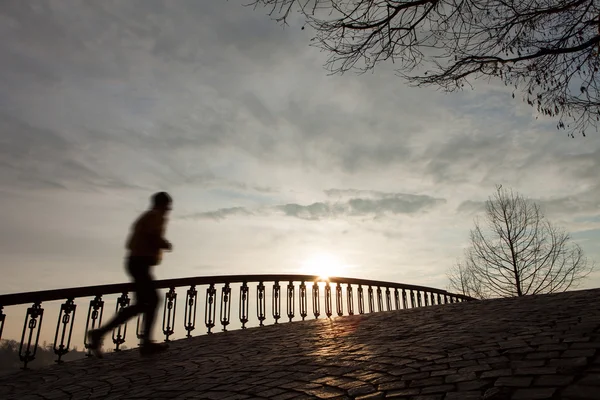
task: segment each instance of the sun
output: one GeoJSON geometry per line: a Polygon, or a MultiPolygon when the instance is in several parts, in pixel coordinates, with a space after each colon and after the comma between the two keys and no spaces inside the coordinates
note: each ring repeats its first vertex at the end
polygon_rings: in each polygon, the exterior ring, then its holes
{"type": "Polygon", "coordinates": [[[321,279],[326,280],[330,277],[334,277],[343,276],[346,269],[344,264],[340,258],[330,253],[325,252],[321,252],[309,256],[302,264],[303,270],[308,274],[319,276],[321,279]]]}

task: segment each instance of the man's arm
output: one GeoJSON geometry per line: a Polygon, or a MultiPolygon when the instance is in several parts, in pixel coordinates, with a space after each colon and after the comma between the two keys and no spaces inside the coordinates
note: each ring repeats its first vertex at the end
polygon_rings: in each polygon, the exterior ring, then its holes
{"type": "Polygon", "coordinates": [[[164,236],[166,225],[166,219],[161,216],[155,215],[149,219],[147,227],[149,238],[156,248],[170,250],[171,248],[171,243],[164,238],[164,236]]]}

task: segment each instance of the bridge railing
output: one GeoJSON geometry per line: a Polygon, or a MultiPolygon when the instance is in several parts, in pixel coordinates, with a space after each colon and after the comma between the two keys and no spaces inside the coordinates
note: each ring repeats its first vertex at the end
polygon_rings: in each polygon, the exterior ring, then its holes
{"type": "MultiPolygon", "coordinates": [[[[165,341],[170,341],[175,335],[178,288],[184,288],[185,298],[182,328],[189,339],[197,327],[198,306],[204,289],[204,323],[208,334],[212,334],[218,323],[225,332],[231,324],[231,305],[235,294],[240,329],[244,329],[253,324],[265,325],[268,313],[275,324],[285,320],[292,322],[295,318],[305,320],[310,314],[313,318],[360,314],[445,304],[473,300],[469,297],[434,288],[392,282],[336,277],[324,278],[312,275],[226,275],[160,280],[155,282],[156,289],[165,289],[162,317],[162,331],[165,341]],[[253,296],[256,309],[251,311],[250,304],[253,296]]],[[[56,362],[62,363],[62,357],[70,351],[78,299],[90,298],[82,341],[89,355],[87,332],[100,326],[105,312],[105,295],[116,295],[115,314],[129,305],[134,288],[132,283],[105,285],[0,295],[0,340],[6,320],[5,307],[30,304],[26,311],[19,348],[19,357],[25,368],[36,356],[44,314],[43,303],[61,301],[52,349],[57,357],[56,362]]],[[[113,351],[120,351],[126,341],[128,331],[126,323],[112,330],[113,351]]],[[[143,315],[137,318],[136,336],[139,340],[142,336],[143,315]]]]}

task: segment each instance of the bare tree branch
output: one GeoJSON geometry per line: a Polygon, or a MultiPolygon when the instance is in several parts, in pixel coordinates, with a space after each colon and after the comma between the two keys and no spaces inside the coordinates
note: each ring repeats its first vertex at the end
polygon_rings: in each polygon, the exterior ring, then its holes
{"type": "Polygon", "coordinates": [[[596,0],[531,0],[527,1],[487,0],[252,0],[251,5],[267,7],[270,15],[280,22],[286,24],[293,9],[299,11],[315,32],[314,44],[330,53],[326,66],[332,73],[342,73],[352,70],[362,73],[374,69],[379,63],[389,61],[395,64],[399,75],[415,86],[435,86],[447,91],[461,90],[465,85],[472,86],[471,81],[496,79],[522,93],[522,100],[536,109],[542,115],[557,118],[557,128],[567,130],[572,137],[577,131],[585,135],[586,128],[597,128],[600,111],[600,88],[597,80],[600,67],[600,3],[596,0]]]}
{"type": "Polygon", "coordinates": [[[580,246],[571,243],[569,235],[546,220],[538,205],[526,199],[521,195],[498,185],[495,195],[486,202],[485,219],[486,224],[482,226],[480,219],[476,219],[474,228],[470,232],[471,245],[465,253],[465,259],[451,268],[448,274],[451,289],[470,296],[482,298],[518,296],[565,291],[577,284],[593,270],[594,265],[587,261],[580,246]]]}

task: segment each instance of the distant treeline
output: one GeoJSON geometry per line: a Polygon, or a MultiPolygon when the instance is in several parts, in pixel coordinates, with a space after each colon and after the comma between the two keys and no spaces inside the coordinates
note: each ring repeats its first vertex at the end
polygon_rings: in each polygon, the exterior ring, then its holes
{"type": "MultiPolygon", "coordinates": [[[[0,340],[0,373],[15,371],[22,367],[23,365],[19,358],[19,342],[14,340],[0,340]]],[[[55,364],[57,357],[53,350],[53,344],[44,342],[41,346],[38,346],[35,360],[29,363],[28,367],[32,369],[55,364]]],[[[85,355],[85,350],[80,351],[74,346],[67,354],[63,355],[62,360],[69,361],[83,358],[85,355]]]]}

